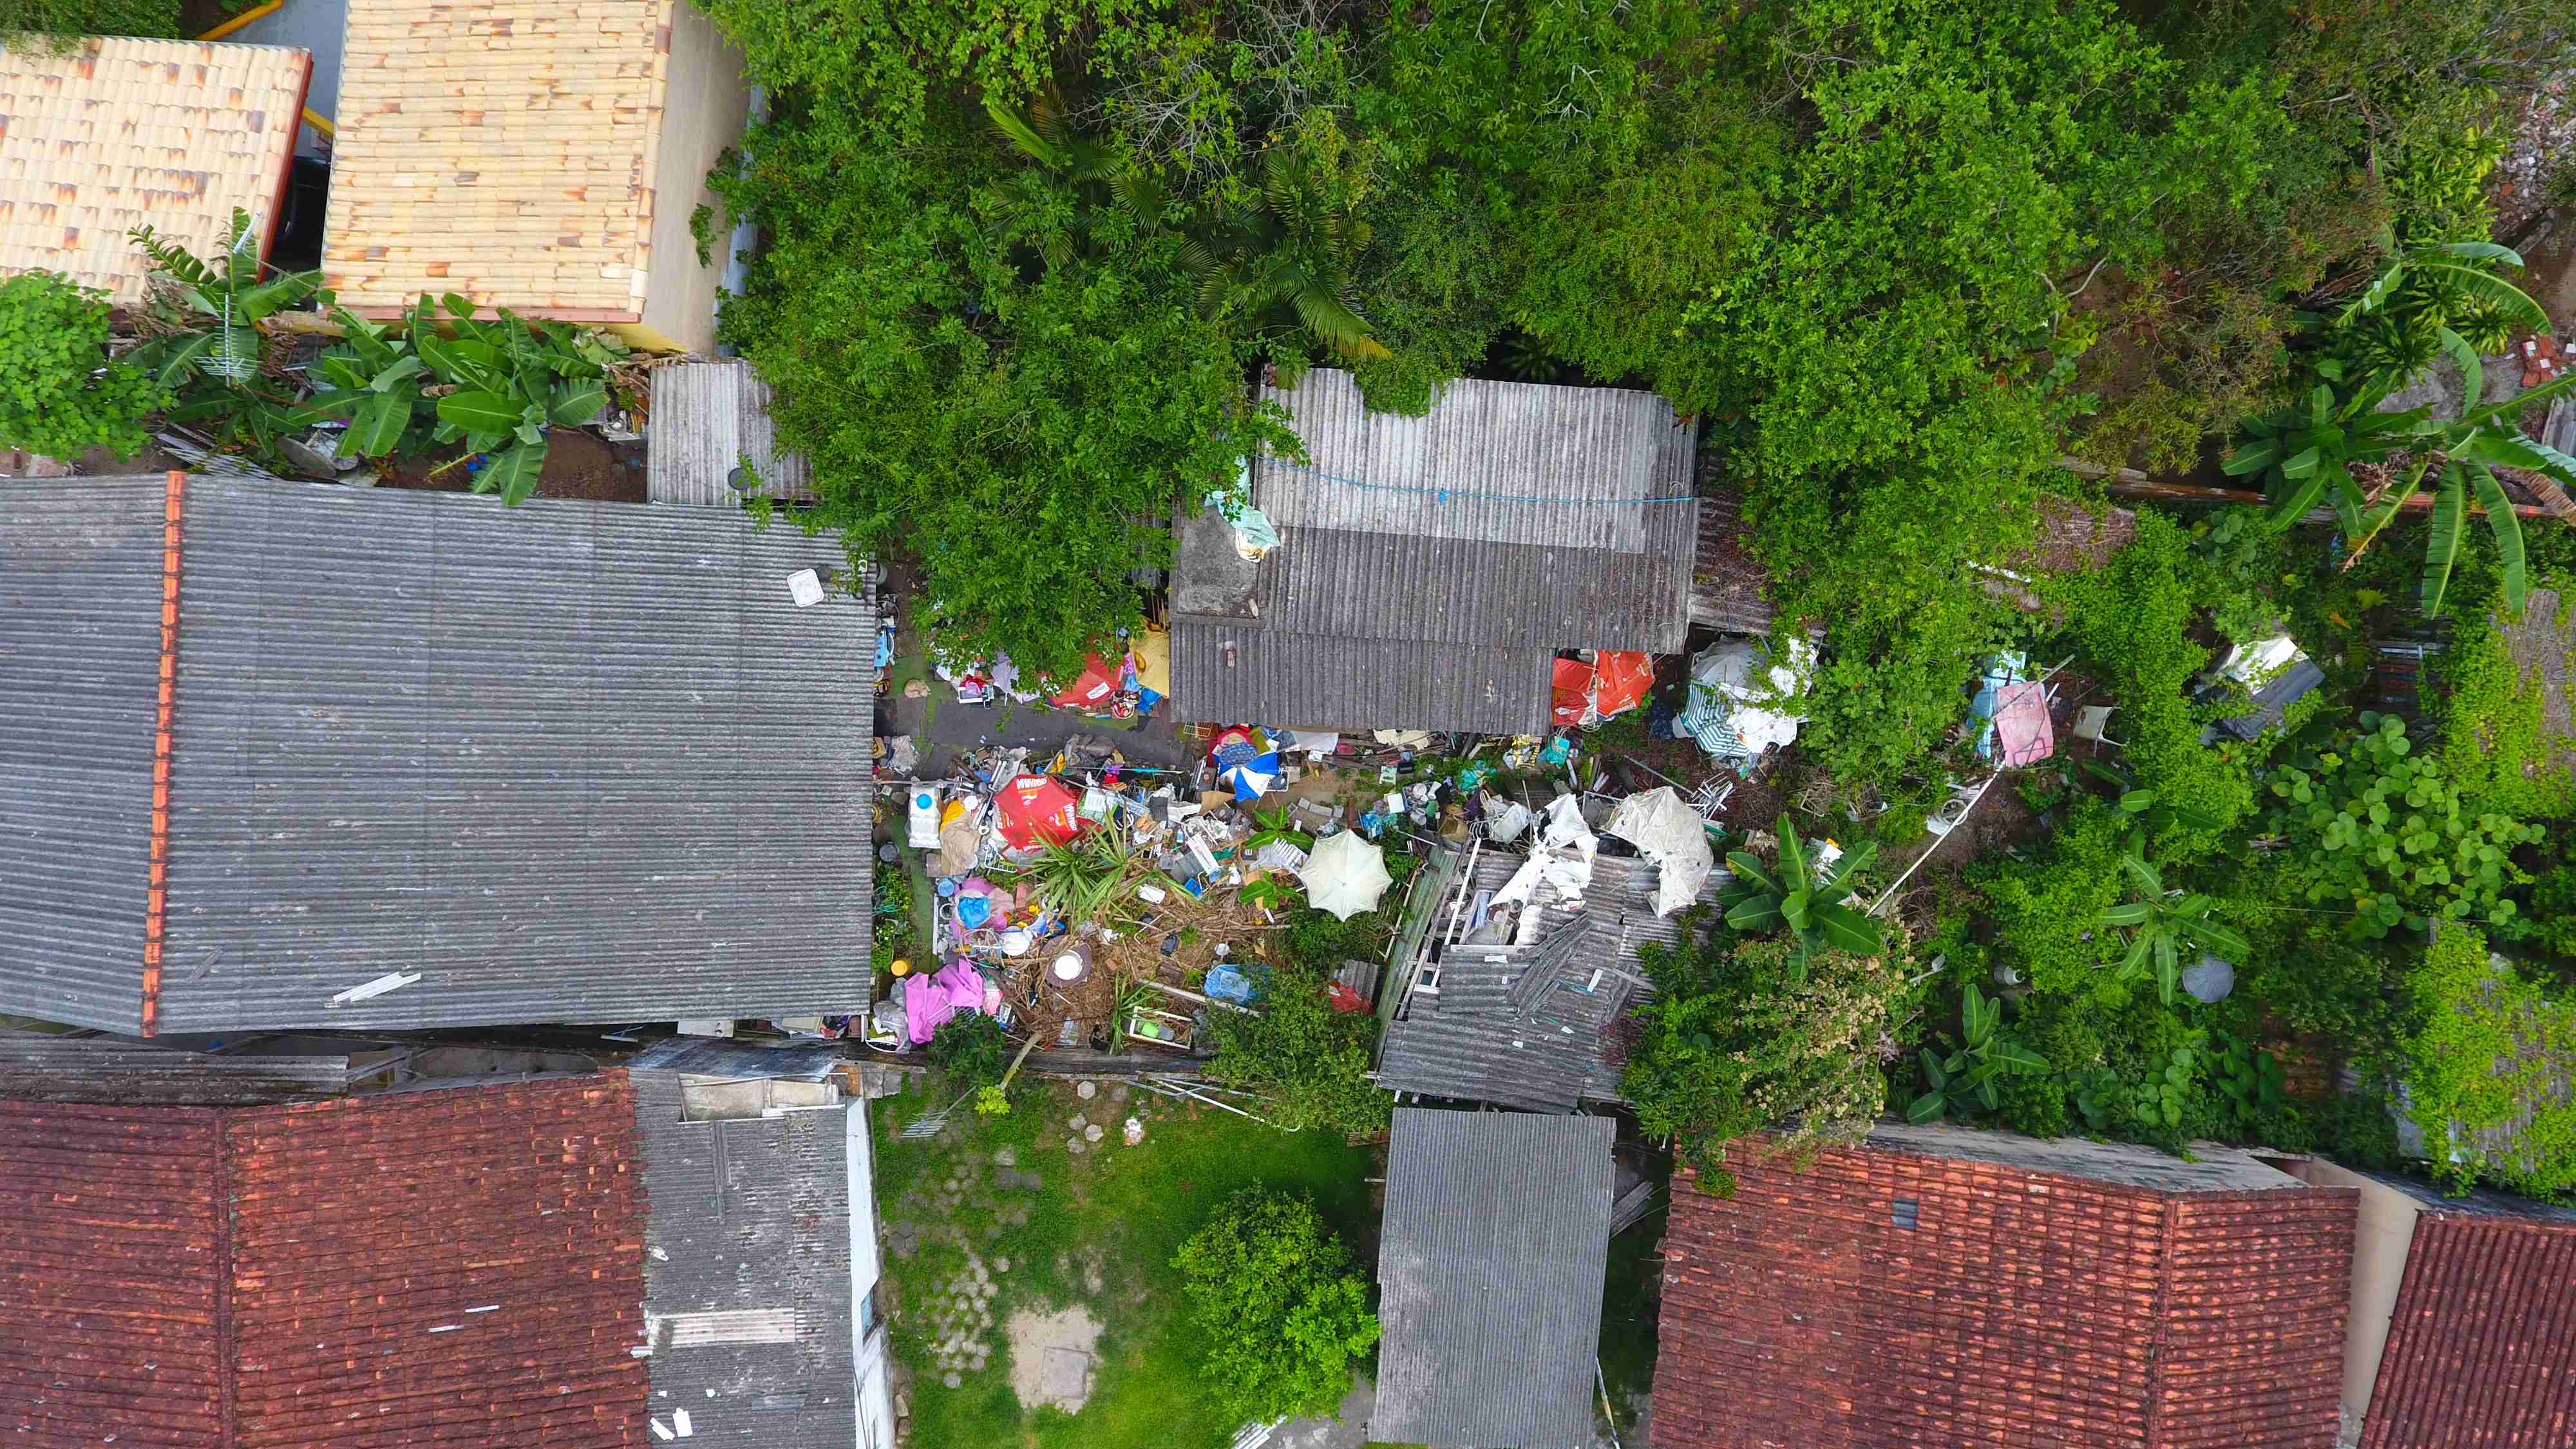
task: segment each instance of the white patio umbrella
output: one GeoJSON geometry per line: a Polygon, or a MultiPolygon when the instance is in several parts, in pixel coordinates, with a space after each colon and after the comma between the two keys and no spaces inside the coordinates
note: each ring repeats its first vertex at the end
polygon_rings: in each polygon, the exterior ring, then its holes
{"type": "Polygon", "coordinates": [[[1671,916],[1693,902],[1716,864],[1702,821],[1670,787],[1659,787],[1622,799],[1603,833],[1628,840],[1660,867],[1654,906],[1657,916],[1671,916]]]}
{"type": "Polygon", "coordinates": [[[1355,832],[1345,831],[1319,840],[1298,872],[1312,905],[1342,920],[1375,909],[1391,882],[1380,847],[1355,832]]]}

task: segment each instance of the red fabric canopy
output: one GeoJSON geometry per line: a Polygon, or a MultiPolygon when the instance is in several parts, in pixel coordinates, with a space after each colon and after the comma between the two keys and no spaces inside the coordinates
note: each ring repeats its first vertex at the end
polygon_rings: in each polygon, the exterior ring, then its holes
{"type": "Polygon", "coordinates": [[[996,795],[1001,835],[1010,846],[1021,848],[1033,847],[1042,839],[1057,843],[1071,840],[1081,828],[1077,797],[1067,787],[1049,776],[1022,774],[1008,781],[996,795]]]}
{"type": "Polygon", "coordinates": [[[1560,658],[1554,661],[1551,686],[1552,719],[1560,727],[1586,727],[1642,705],[1653,687],[1655,672],[1653,655],[1639,652],[1600,651],[1589,665],[1580,660],[1560,658]]]}
{"type": "Polygon", "coordinates": [[[1047,703],[1056,707],[1090,710],[1107,710],[1119,692],[1123,673],[1121,665],[1092,654],[1087,656],[1083,673],[1071,686],[1050,698],[1047,703]]]}

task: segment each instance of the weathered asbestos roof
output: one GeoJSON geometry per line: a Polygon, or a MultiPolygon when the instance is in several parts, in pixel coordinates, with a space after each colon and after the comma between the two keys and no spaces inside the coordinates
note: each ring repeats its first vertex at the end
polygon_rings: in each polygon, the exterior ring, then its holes
{"type": "Polygon", "coordinates": [[[2556,1449],[2576,1434],[2576,1226],[2575,1215],[2487,1211],[2444,1202],[2419,1214],[2360,1441],[2365,1449],[2556,1449]]]}
{"type": "Polygon", "coordinates": [[[248,211],[263,254],[275,224],[312,65],[308,52],[283,47],[128,38],[88,38],[63,55],[52,52],[42,37],[22,37],[0,42],[0,224],[0,277],[41,268],[130,304],[142,299],[150,260],[126,235],[141,224],[198,257],[221,257],[231,240],[231,210],[248,211]]]}
{"type": "Polygon", "coordinates": [[[2212,742],[2220,732],[2246,742],[2253,740],[2266,730],[2283,724],[2290,706],[2325,682],[2323,669],[2305,657],[2299,659],[2263,688],[2252,695],[2252,709],[2244,714],[2214,721],[2205,731],[2204,743],[2212,742]]]}
{"type": "Polygon", "coordinates": [[[648,277],[674,0],[575,0],[536,8],[483,0],[354,0],[349,7],[322,270],[341,303],[365,314],[407,310],[420,294],[460,293],[479,305],[576,322],[640,321],[648,277]]]}
{"type": "Polygon", "coordinates": [[[540,501],[506,512],[488,498],[304,483],[75,479],[0,485],[0,778],[0,1010],[131,1033],[294,1026],[370,1028],[775,1015],[862,1009],[869,999],[871,606],[844,595],[798,610],[785,576],[847,563],[837,544],[715,510],[540,501]],[[332,996],[398,971],[421,979],[336,1007],[332,996]],[[155,810],[156,752],[167,753],[168,811],[155,810]],[[166,854],[167,891],[151,889],[156,848],[166,854]],[[174,710],[157,714],[165,663],[174,710]],[[178,598],[164,638],[163,587],[178,598]]]}
{"type": "Polygon", "coordinates": [[[1743,634],[1768,634],[1776,613],[1768,597],[1768,574],[1749,551],[1751,527],[1742,517],[1740,488],[1732,484],[1703,487],[1699,502],[1699,517],[1690,609],[1691,625],[1743,634]]]}
{"type": "Polygon", "coordinates": [[[2100,568],[2136,536],[2136,512],[2109,505],[2095,511],[2064,497],[2052,495],[2041,500],[2037,529],[2032,543],[2012,560],[2014,569],[2058,573],[2080,572],[2100,568]]]}
{"type": "Polygon", "coordinates": [[[771,414],[772,391],[747,361],[671,363],[653,367],[646,489],[650,502],[735,507],[744,497],[729,485],[730,473],[747,458],[763,486],[759,495],[778,501],[813,502],[810,467],[802,455],[779,450],[771,414]]]}
{"type": "Polygon", "coordinates": [[[1380,1260],[1382,1341],[1375,1408],[1367,1426],[1372,1441],[1437,1444],[1564,1446],[1591,1442],[1593,1389],[1613,1193],[1613,1119],[1404,1109],[1395,1112],[1389,1147],[1380,1260]]]}
{"type": "Polygon", "coordinates": [[[645,1444],[646,1367],[628,1351],[642,1342],[644,1192],[635,1165],[634,1101],[614,1075],[254,1109],[0,1105],[0,1340],[0,1437],[36,1449],[115,1443],[152,1449],[367,1449],[432,1442],[466,1449],[603,1448],[645,1444]]]}
{"type": "MultiPolygon", "coordinates": [[[[1536,1112],[1572,1112],[1581,1101],[1618,1101],[1622,1066],[1605,1059],[1605,1038],[1626,1010],[1654,995],[1636,955],[1644,944],[1678,945],[1685,935],[1679,918],[1658,918],[1651,907],[1659,868],[1643,858],[1599,857],[1582,913],[1571,912],[1552,896],[1545,901],[1539,939],[1528,946],[1447,946],[1441,958],[1437,996],[1416,990],[1403,1016],[1387,1026],[1378,1066],[1378,1084],[1386,1090],[1504,1105],[1536,1112]],[[1527,1010],[1514,996],[1532,970],[1546,972],[1558,1001],[1527,1010]],[[1603,1010],[1585,1013],[1564,1008],[1589,993],[1606,1003],[1603,1010]]],[[[1523,857],[1499,852],[1479,856],[1467,897],[1506,884],[1523,857]]],[[[1712,903],[1723,879],[1713,873],[1699,899],[1712,903]]],[[[1434,914],[1435,929],[1448,918],[1445,905],[1434,914]]]]}
{"type": "MultiPolygon", "coordinates": [[[[2336,1439],[2358,1190],[2310,1187],[2278,1172],[2270,1185],[2178,1190],[2132,1185],[2128,1151],[2086,1143],[2040,1143],[2047,1169],[1936,1154],[1951,1137],[2002,1136],[1951,1129],[1945,1137],[1882,1131],[1864,1147],[1825,1150],[1803,1167],[1748,1140],[1730,1147],[1731,1200],[1698,1189],[1694,1173],[1677,1174],[1670,1210],[1650,1449],[1752,1449],[1756,1446],[2003,1443],[2180,1449],[2319,1449],[2336,1439]]],[[[2247,1159],[2214,1176],[2231,1184],[2258,1165],[2247,1159]]]]}
{"type": "Polygon", "coordinates": [[[789,1110],[780,1116],[684,1121],[681,1074],[665,1071],[632,1072],[651,1214],[646,1237],[645,1294],[654,1414],[666,1420],[674,1407],[690,1411],[694,1437],[780,1449],[850,1449],[856,1438],[850,1177],[847,1151],[852,1108],[789,1110]]]}
{"type": "Polygon", "coordinates": [[[1241,563],[1225,524],[1184,503],[1173,589],[1174,700],[1187,719],[1506,732],[1545,729],[1549,662],[1559,648],[1673,651],[1685,641],[1697,525],[1692,432],[1653,394],[1466,380],[1454,383],[1426,418],[1368,412],[1350,373],[1315,368],[1296,389],[1264,388],[1263,399],[1286,409],[1312,460],[1302,465],[1263,455],[1252,464],[1252,500],[1279,528],[1283,542],[1255,568],[1241,563]]]}
{"type": "Polygon", "coordinates": [[[239,1105],[309,1099],[340,1094],[349,1089],[350,1061],[346,1055],[261,1054],[254,1052],[203,1053],[119,1038],[0,1031],[0,1101],[52,1101],[131,1104],[239,1105]]]}

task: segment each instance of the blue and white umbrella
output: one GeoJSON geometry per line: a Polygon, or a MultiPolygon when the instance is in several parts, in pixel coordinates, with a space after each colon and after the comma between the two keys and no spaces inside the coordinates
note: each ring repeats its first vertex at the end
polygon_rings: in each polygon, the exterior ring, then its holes
{"type": "Polygon", "coordinates": [[[1282,767],[1274,742],[1258,727],[1238,726],[1221,732],[1210,750],[1210,758],[1217,768],[1219,780],[1231,788],[1237,801],[1257,800],[1277,779],[1282,767]]]}

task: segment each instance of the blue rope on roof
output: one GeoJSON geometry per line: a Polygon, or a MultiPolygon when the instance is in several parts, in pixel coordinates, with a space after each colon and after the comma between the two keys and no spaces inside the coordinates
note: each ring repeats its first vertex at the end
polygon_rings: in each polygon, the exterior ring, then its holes
{"type": "Polygon", "coordinates": [[[1575,506],[1623,506],[1695,501],[1696,494],[1673,495],[1642,498],[1580,498],[1506,494],[1439,486],[1401,485],[1378,483],[1333,474],[1311,466],[1273,457],[1266,460],[1273,466],[1301,472],[1332,482],[1369,490],[1432,495],[1436,502],[1445,503],[1453,498],[1575,506]]]}

